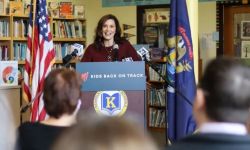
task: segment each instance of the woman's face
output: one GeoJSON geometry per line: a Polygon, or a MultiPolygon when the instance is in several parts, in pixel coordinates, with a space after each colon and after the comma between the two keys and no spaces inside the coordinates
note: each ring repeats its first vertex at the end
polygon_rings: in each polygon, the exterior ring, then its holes
{"type": "Polygon", "coordinates": [[[102,29],[102,34],[104,39],[107,40],[114,40],[114,36],[116,32],[116,25],[114,21],[115,20],[109,19],[103,24],[102,29]]]}

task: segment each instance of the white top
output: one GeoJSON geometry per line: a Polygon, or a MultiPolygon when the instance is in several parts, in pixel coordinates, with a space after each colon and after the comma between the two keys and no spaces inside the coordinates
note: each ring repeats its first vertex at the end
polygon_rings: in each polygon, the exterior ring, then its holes
{"type": "Polygon", "coordinates": [[[213,122],[209,122],[211,123],[206,123],[202,125],[201,124],[200,130],[199,128],[200,133],[219,133],[228,134],[241,135],[245,135],[247,134],[247,130],[245,125],[238,123],[229,123],[221,122],[223,123],[213,122]]]}

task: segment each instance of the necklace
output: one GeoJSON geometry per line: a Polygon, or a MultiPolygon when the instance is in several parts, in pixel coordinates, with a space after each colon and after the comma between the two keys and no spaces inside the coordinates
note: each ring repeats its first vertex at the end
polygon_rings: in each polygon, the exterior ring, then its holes
{"type": "Polygon", "coordinates": [[[105,49],[107,52],[108,53],[107,58],[108,62],[111,62],[112,60],[112,55],[113,47],[105,47],[105,49]]]}

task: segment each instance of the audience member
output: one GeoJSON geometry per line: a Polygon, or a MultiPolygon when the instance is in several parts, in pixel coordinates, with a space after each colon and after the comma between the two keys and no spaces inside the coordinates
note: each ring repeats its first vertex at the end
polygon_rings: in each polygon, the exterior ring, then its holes
{"type": "Polygon", "coordinates": [[[169,147],[169,150],[232,150],[249,150],[250,146],[250,137],[247,133],[246,124],[249,115],[250,99],[250,69],[239,62],[239,60],[226,58],[219,58],[221,59],[216,59],[209,63],[200,82],[193,108],[195,117],[199,128],[199,133],[187,137],[169,147]]]}
{"type": "Polygon", "coordinates": [[[1,120],[0,127],[0,150],[13,150],[15,145],[16,136],[15,131],[15,125],[12,111],[10,105],[9,107],[8,99],[0,92],[1,97],[0,102],[0,116],[1,120]]]}
{"type": "Polygon", "coordinates": [[[138,124],[121,117],[102,117],[104,118],[88,117],[79,121],[78,124],[63,134],[63,136],[56,143],[53,150],[63,150],[61,149],[70,150],[157,150],[156,146],[152,140],[138,124]]]}
{"type": "Polygon", "coordinates": [[[19,128],[18,148],[22,150],[46,150],[50,149],[52,144],[59,135],[59,134],[70,126],[75,123],[76,119],[76,114],[80,107],[81,103],[80,99],[81,93],[81,82],[80,75],[73,70],[63,68],[57,69],[51,71],[45,80],[43,94],[44,103],[46,112],[49,116],[49,118],[43,121],[39,122],[35,122],[33,123],[29,122],[22,124],[19,128]]]}

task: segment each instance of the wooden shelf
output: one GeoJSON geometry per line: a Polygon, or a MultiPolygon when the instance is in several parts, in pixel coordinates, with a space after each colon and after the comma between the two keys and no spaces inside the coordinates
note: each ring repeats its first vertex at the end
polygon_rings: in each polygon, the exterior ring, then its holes
{"type": "Polygon", "coordinates": [[[0,37],[0,41],[7,41],[11,40],[11,37],[0,37]]]}
{"type": "Polygon", "coordinates": [[[25,63],[25,61],[23,60],[19,60],[18,63],[20,65],[24,65],[25,63]]]}
{"type": "Polygon", "coordinates": [[[160,132],[164,132],[166,130],[165,126],[164,128],[158,127],[148,127],[148,130],[160,132]]]}
{"type": "MultiPolygon", "coordinates": [[[[61,60],[57,60],[56,59],[55,64],[62,64],[64,62],[61,60]]],[[[71,63],[77,63],[79,61],[74,59],[69,62],[71,63]]]]}
{"type": "Polygon", "coordinates": [[[86,38],[53,38],[53,41],[56,42],[85,42],[86,40],[86,38]]]}
{"type": "Polygon", "coordinates": [[[27,41],[27,38],[25,37],[15,37],[14,36],[13,41],[27,41]]]}
{"type": "Polygon", "coordinates": [[[57,18],[53,18],[53,20],[77,20],[86,21],[86,19],[82,18],[73,18],[75,17],[71,18],[59,18],[55,17],[57,18]]]}
{"type": "Polygon", "coordinates": [[[11,15],[12,17],[17,18],[29,18],[29,16],[27,15],[11,15]]]}
{"type": "Polygon", "coordinates": [[[161,81],[153,81],[151,80],[146,82],[150,83],[148,84],[152,83],[156,84],[154,83],[159,84],[165,84],[167,82],[161,81]]]}
{"type": "Polygon", "coordinates": [[[10,17],[10,15],[8,15],[0,14],[0,17],[10,17]]]}
{"type": "Polygon", "coordinates": [[[148,105],[148,107],[151,107],[159,109],[166,109],[166,106],[160,106],[152,105],[148,105]]]}

